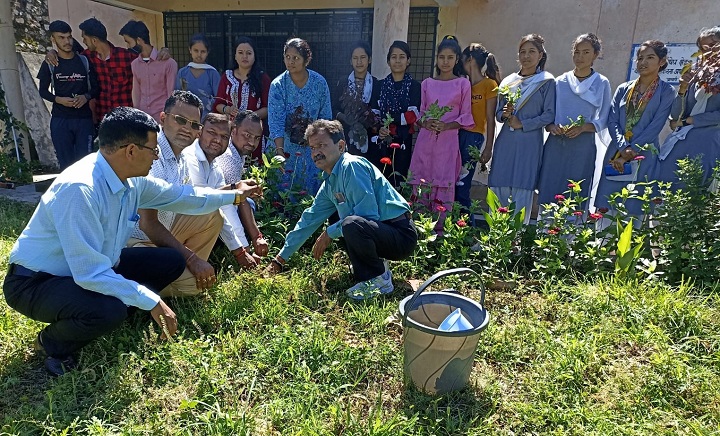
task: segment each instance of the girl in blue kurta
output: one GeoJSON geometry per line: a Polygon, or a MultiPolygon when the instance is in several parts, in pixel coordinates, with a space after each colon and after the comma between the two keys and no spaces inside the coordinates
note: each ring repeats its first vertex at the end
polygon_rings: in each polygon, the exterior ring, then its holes
{"type": "Polygon", "coordinates": [[[321,183],[320,172],[312,160],[309,148],[304,145],[304,132],[309,123],[318,119],[332,119],[330,93],[325,79],[317,72],[307,69],[312,57],[311,49],[307,42],[299,38],[292,38],[284,44],[284,62],[287,70],[272,81],[269,94],[268,119],[270,130],[270,137],[274,142],[276,154],[286,157],[285,170],[282,180],[281,190],[292,189],[291,183],[312,195],[316,193],[321,183]]]}
{"type": "MultiPolygon", "coordinates": [[[[611,91],[608,79],[591,68],[601,51],[601,43],[595,34],[590,33],[577,36],[572,46],[574,69],[565,73],[557,78],[555,84],[556,93],[555,122],[545,128],[550,134],[544,146],[542,164],[538,187],[539,192],[538,201],[540,205],[553,202],[555,195],[563,193],[568,190],[568,180],[582,181],[580,196],[589,198],[593,181],[597,148],[596,143],[596,135],[608,138],[605,142],[609,142],[606,124],[611,102],[611,91]],[[576,121],[581,115],[585,120],[571,127],[571,120],[576,121]]],[[[584,211],[590,203],[586,202],[579,207],[584,211]]],[[[604,144],[599,145],[604,148],[604,144]]]]}
{"type": "MultiPolygon", "coordinates": [[[[658,136],[668,117],[675,95],[674,87],[659,78],[659,72],[667,67],[667,49],[661,41],[651,40],[643,43],[638,51],[636,60],[639,78],[619,85],[615,93],[608,119],[608,127],[611,138],[611,142],[605,155],[604,166],[595,200],[595,207],[600,208],[614,208],[609,202],[609,195],[621,191],[628,183],[652,181],[648,175],[652,174],[657,162],[657,155],[650,149],[641,149],[645,144],[649,144],[654,148],[658,147],[658,136]],[[611,174],[608,164],[619,172],[623,172],[625,163],[637,164],[637,170],[630,168],[631,174],[623,178],[611,174]]],[[[641,201],[629,199],[626,204],[629,213],[635,215],[643,214],[641,201]]]]}
{"type": "MultiPolygon", "coordinates": [[[[720,157],[720,79],[720,71],[707,83],[690,83],[694,71],[690,71],[681,77],[678,94],[672,105],[670,126],[675,130],[664,142],[660,148],[659,159],[653,175],[655,179],[673,183],[672,189],[682,188],[682,183],[677,176],[677,159],[700,156],[704,175],[706,181],[710,179],[717,161],[720,157]]],[[[709,54],[715,45],[720,44],[720,26],[702,30],[697,42],[698,48],[705,54],[709,54]]]]}
{"type": "Polygon", "coordinates": [[[178,71],[176,80],[175,89],[184,90],[188,90],[200,98],[203,104],[202,113],[203,116],[210,111],[220,82],[220,74],[214,67],[206,63],[210,48],[208,40],[201,34],[197,34],[192,36],[189,42],[189,49],[192,60],[189,64],[178,71]]]}
{"type": "Polygon", "coordinates": [[[519,72],[511,74],[502,81],[500,88],[508,86],[512,94],[519,88],[521,96],[514,106],[509,103],[506,95],[498,95],[496,118],[504,124],[495,142],[491,169],[489,176],[489,186],[504,206],[515,201],[517,214],[525,208],[525,224],[529,222],[532,209],[533,197],[541,162],[543,142],[543,128],[555,120],[555,87],[552,75],[544,71],[547,55],[544,48],[544,40],[540,35],[531,34],[521,38],[518,58],[521,68],[519,72]]]}

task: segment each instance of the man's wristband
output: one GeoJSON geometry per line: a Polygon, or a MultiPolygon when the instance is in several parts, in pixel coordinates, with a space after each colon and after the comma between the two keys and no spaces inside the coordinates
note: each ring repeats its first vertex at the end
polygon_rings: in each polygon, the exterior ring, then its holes
{"type": "Polygon", "coordinates": [[[237,188],[237,187],[236,183],[231,183],[230,186],[231,190],[236,190],[237,188]]]}

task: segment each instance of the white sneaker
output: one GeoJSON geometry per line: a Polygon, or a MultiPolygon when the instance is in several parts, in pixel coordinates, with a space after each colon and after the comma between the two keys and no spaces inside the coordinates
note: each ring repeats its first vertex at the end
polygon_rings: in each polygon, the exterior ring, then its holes
{"type": "Polygon", "coordinates": [[[382,274],[374,278],[358,283],[347,290],[346,293],[348,297],[354,300],[365,300],[381,294],[388,294],[393,292],[394,288],[392,281],[392,273],[388,270],[382,274]]]}

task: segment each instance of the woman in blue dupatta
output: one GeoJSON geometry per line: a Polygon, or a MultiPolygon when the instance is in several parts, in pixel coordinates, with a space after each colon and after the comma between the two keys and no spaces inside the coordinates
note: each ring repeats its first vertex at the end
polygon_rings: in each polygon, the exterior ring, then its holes
{"type": "Polygon", "coordinates": [[[529,222],[532,210],[533,198],[541,163],[543,142],[543,128],[555,120],[555,90],[554,77],[544,70],[547,56],[544,46],[544,40],[540,35],[532,34],[522,37],[519,46],[518,59],[521,69],[516,73],[512,73],[501,82],[496,111],[496,119],[504,124],[495,142],[489,180],[490,188],[504,207],[512,201],[516,204],[516,214],[525,209],[524,224],[529,222]],[[519,91],[520,97],[514,103],[508,100],[519,91]]]}
{"type": "MultiPolygon", "coordinates": [[[[551,134],[545,143],[541,171],[538,186],[538,202],[541,206],[555,201],[555,196],[567,192],[569,180],[580,182],[581,190],[579,196],[589,199],[594,176],[596,156],[599,147],[603,151],[609,141],[606,125],[611,103],[611,89],[608,79],[591,68],[601,51],[601,42],[595,34],[589,33],[578,36],[572,44],[572,57],[575,68],[563,74],[556,79],[556,99],[555,122],[545,128],[551,134]],[[596,135],[603,139],[604,144],[596,145],[596,135]]],[[[578,206],[585,211],[589,205],[589,200],[578,206]]]]}
{"type": "MultiPolygon", "coordinates": [[[[611,138],[604,160],[606,164],[603,169],[594,205],[601,210],[615,209],[617,205],[609,203],[609,196],[636,182],[652,182],[650,177],[657,162],[656,150],[659,144],[658,136],[667,120],[676,94],[674,88],[659,77],[659,73],[667,67],[667,47],[659,40],[648,40],[640,46],[636,59],[639,78],[622,84],[616,89],[608,119],[608,127],[611,138]]],[[[642,204],[639,200],[630,199],[624,204],[631,215],[643,215],[642,204]]]]}

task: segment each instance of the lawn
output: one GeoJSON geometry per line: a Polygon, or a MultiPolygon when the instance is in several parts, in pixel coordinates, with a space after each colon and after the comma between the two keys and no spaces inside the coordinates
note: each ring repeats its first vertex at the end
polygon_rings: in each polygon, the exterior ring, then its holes
{"type": "MultiPolygon", "coordinates": [[[[118,331],[87,346],[80,355],[81,369],[55,380],[47,376],[30,346],[41,324],[28,320],[0,302],[0,434],[214,434],[381,434],[385,435],[588,434],[720,434],[720,318],[717,293],[687,285],[676,288],[653,282],[621,281],[608,276],[520,286],[512,290],[488,291],[486,305],[492,317],[489,328],[482,333],[469,388],[450,395],[431,398],[403,384],[402,329],[396,322],[386,322],[409,289],[400,289],[390,296],[359,304],[348,301],[342,290],[352,283],[345,256],[337,253],[317,263],[304,253],[293,260],[294,269],[268,280],[255,273],[236,274],[228,267],[222,268],[219,285],[200,299],[170,301],[180,320],[179,335],[170,342],[158,340],[158,330],[146,314],[136,314],[118,331]]],[[[0,275],[4,276],[9,249],[33,210],[26,206],[0,199],[0,275]]],[[[463,292],[478,297],[477,287],[470,283],[463,292]]],[[[223,250],[215,250],[215,263],[224,262],[223,250]]]]}

